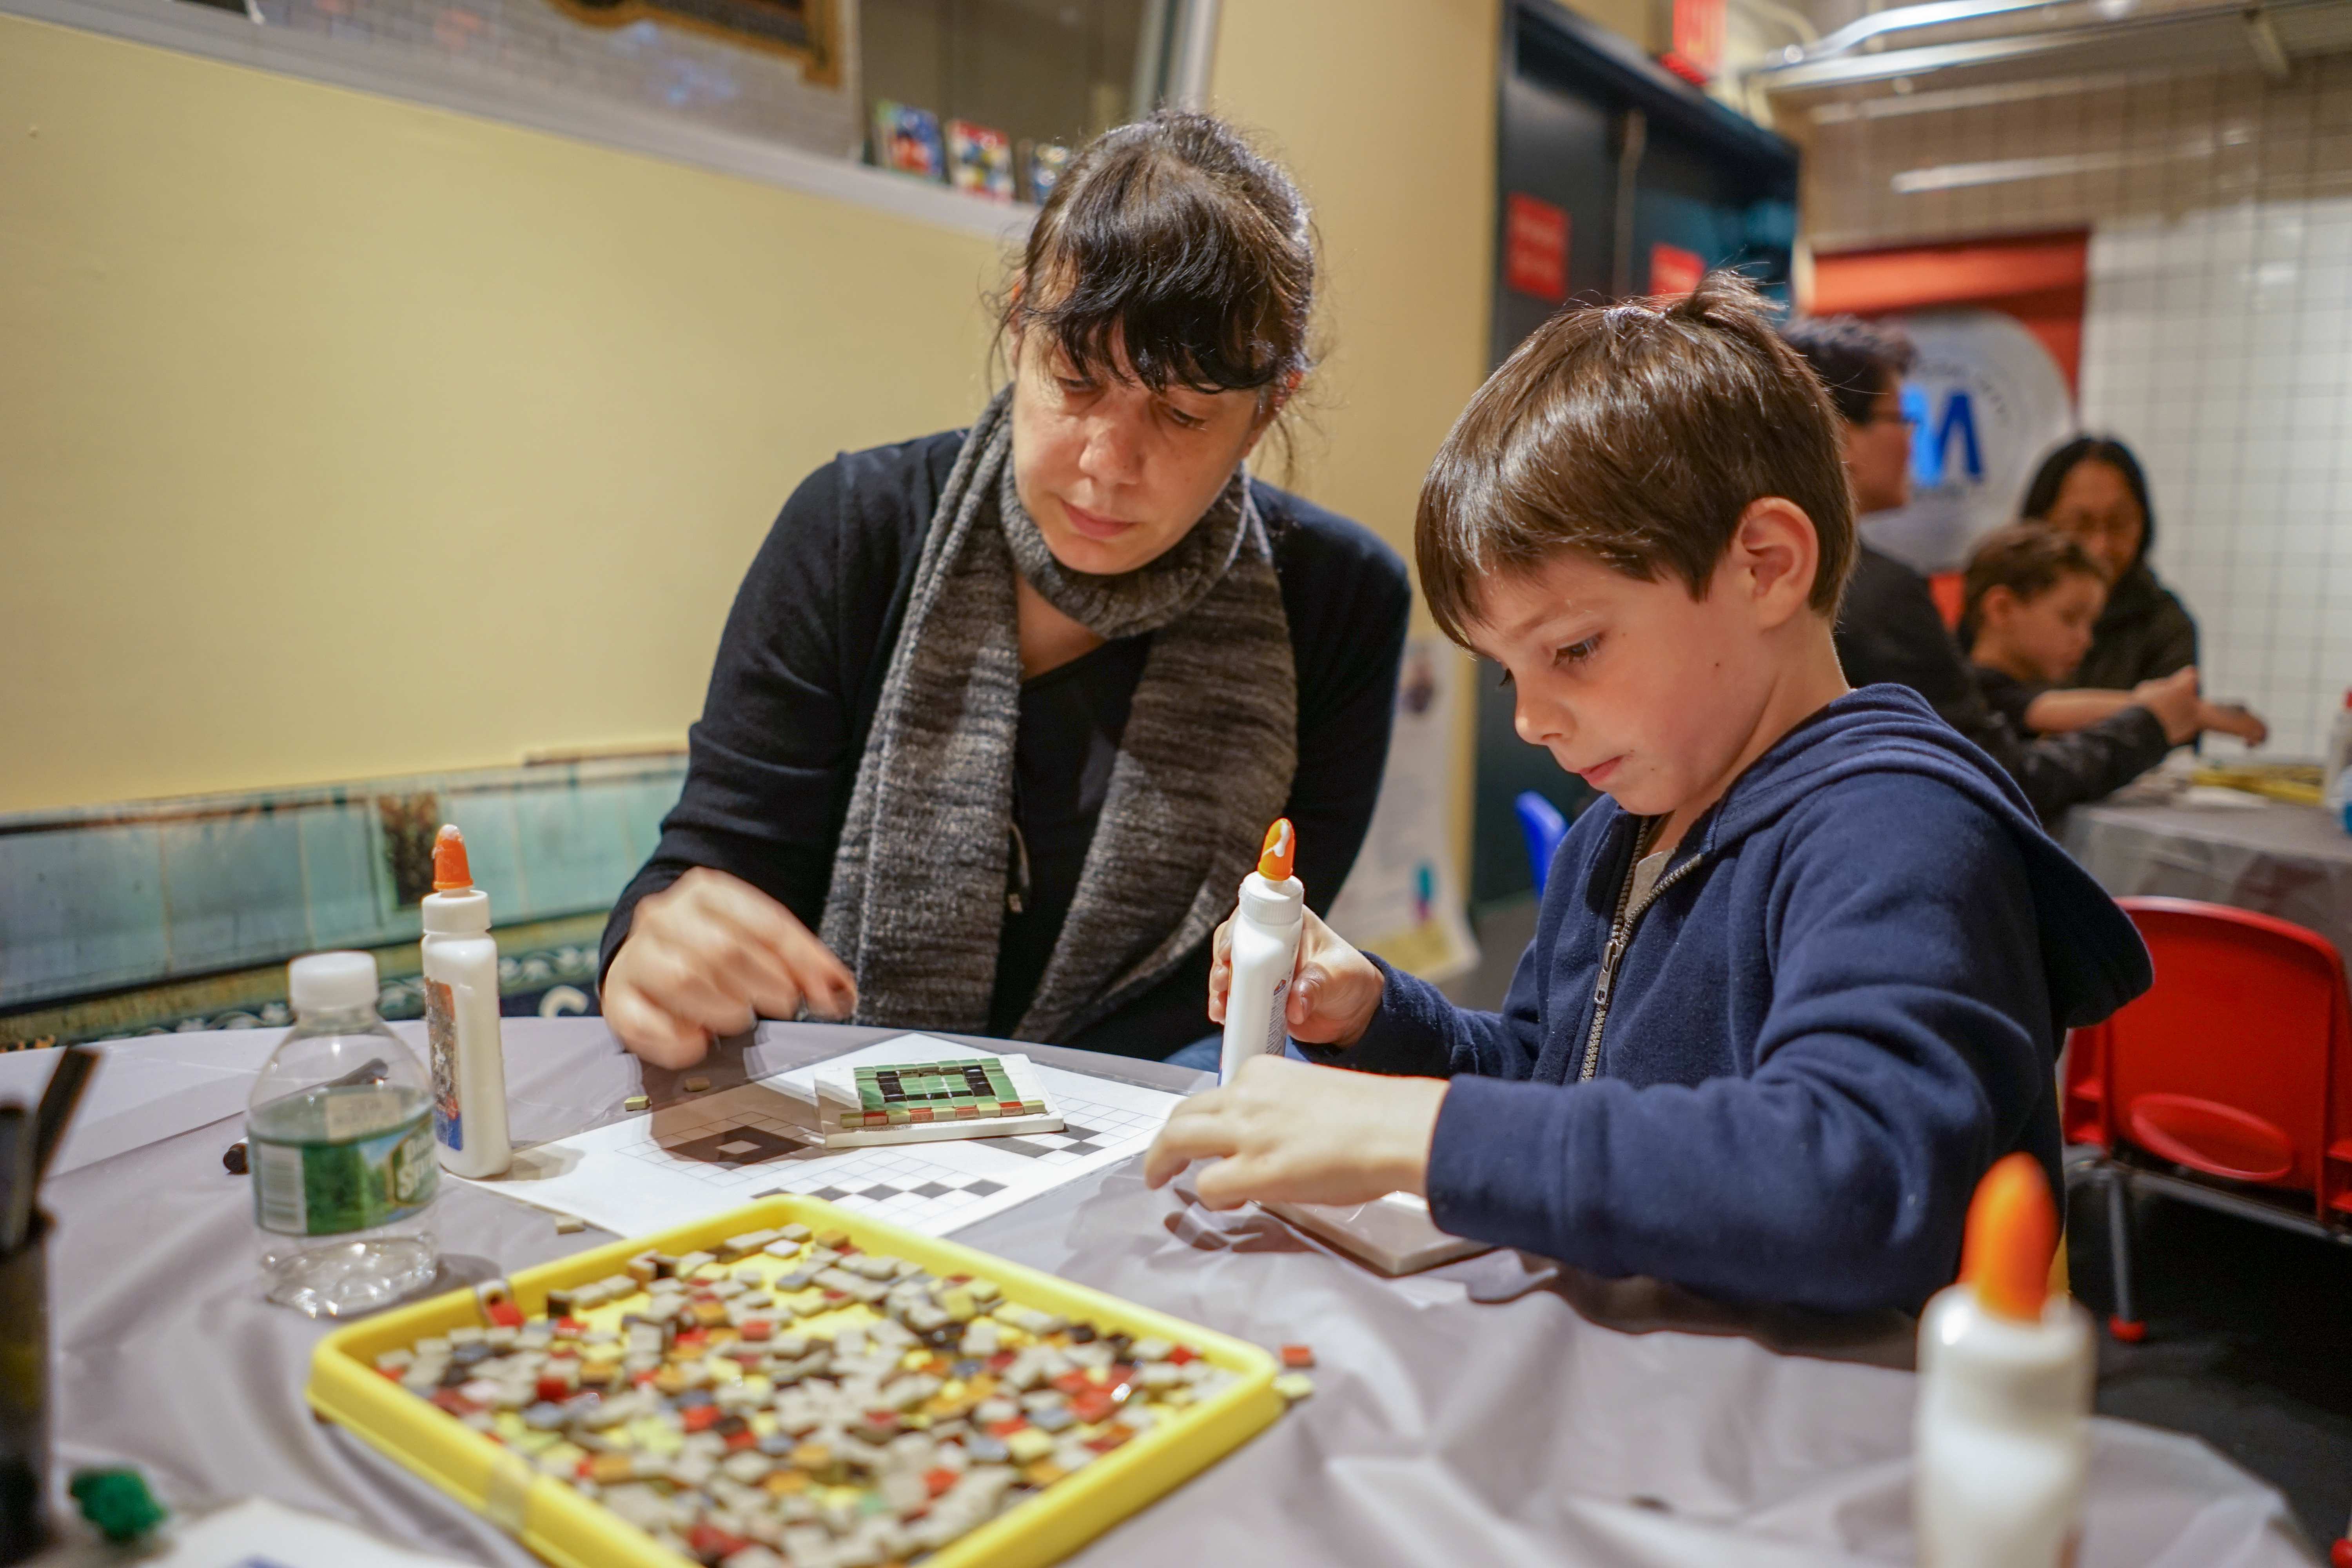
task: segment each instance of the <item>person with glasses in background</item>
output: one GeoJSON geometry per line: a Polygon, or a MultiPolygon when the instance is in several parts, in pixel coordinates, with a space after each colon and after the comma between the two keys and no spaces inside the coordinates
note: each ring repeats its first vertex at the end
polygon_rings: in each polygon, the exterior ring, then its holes
{"type": "MultiPolygon", "coordinates": [[[[1864,534],[1835,630],[1835,645],[1847,679],[1856,687],[1883,683],[1908,686],[1923,695],[1947,722],[1993,757],[2018,783],[2038,816],[2047,824],[2072,805],[2103,797],[2161,762],[2168,750],[2199,733],[2200,712],[2193,670],[2132,690],[2120,709],[2063,734],[2027,735],[1990,708],[1921,575],[1870,545],[1864,534]]],[[[1910,423],[1901,411],[1902,379],[1915,359],[1913,345],[1900,332],[1849,316],[1797,319],[1783,325],[1781,333],[1824,383],[1840,416],[1843,458],[1859,518],[1901,507],[1909,500],[1910,423]]]]}

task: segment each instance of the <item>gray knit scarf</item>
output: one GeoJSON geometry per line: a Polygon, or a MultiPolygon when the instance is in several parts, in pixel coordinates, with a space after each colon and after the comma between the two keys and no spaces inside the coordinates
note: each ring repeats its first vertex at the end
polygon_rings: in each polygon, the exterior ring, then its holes
{"type": "Polygon", "coordinates": [[[1266,826],[1286,804],[1297,764],[1297,673],[1270,544],[1241,471],[1196,525],[1164,555],[1128,574],[1097,577],[1063,567],[1022,505],[1013,479],[1009,390],[999,394],[969,434],[937,504],[837,847],[821,936],[856,975],[857,1023],[982,1034],[988,1026],[1006,902],[1014,748],[1022,680],[1014,571],[1055,606],[1107,640],[1154,632],[1073,904],[1017,1036],[1047,1043],[1069,1037],[1164,979],[1229,910],[1266,826]]]}

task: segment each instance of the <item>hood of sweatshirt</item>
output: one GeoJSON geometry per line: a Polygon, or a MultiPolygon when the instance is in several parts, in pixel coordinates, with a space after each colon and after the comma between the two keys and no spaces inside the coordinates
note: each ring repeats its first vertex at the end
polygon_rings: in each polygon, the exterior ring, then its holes
{"type": "Polygon", "coordinates": [[[1769,827],[1813,792],[1856,773],[1911,772],[1942,781],[2009,826],[2027,865],[2052,1001],[2060,1022],[2069,1028],[2104,1018],[2147,988],[2153,978],[2149,953],[2129,919],[2103,888],[2041,828],[2018,784],[1990,756],[1946,724],[1919,695],[1904,686],[1876,685],[1856,689],[1802,721],[1749,766],[1696,826],[1690,842],[1710,856],[1769,827]]]}

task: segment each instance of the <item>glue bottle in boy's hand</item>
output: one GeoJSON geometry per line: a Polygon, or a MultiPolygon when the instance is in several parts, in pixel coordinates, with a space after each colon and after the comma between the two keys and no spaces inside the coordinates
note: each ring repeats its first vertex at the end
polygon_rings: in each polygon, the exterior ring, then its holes
{"type": "Polygon", "coordinates": [[[1288,1040],[1285,1004],[1297,961],[1304,908],[1303,884],[1291,873],[1296,851],[1296,832],[1288,818],[1278,819],[1266,832],[1257,869],[1243,879],[1231,938],[1232,979],[1226,1003],[1218,1082],[1230,1083],[1244,1062],[1255,1054],[1283,1055],[1288,1040]]]}
{"type": "Polygon", "coordinates": [[[1918,1563],[1925,1568],[2055,1568],[2071,1562],[2088,1455],[2087,1424],[2095,1367],[2093,1331],[2087,1315],[2064,1294],[2052,1295],[2048,1280],[2060,1230],[2048,1181],[2039,1162],[2021,1152],[1995,1163],[1979,1185],[1968,1215],[1960,1281],[1933,1297],[1920,1319],[1914,1497],[1918,1563]]]}

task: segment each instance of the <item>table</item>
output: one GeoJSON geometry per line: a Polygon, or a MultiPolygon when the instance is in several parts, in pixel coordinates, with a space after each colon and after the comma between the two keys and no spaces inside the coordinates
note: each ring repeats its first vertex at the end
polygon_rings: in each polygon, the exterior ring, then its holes
{"type": "MultiPolygon", "coordinates": [[[[1267,1345],[1305,1341],[1317,1350],[1318,1393],[1244,1448],[1071,1558],[1076,1565],[1566,1563],[1635,1568],[1723,1563],[1810,1568],[1909,1562],[1909,1321],[1738,1313],[1649,1280],[1607,1281],[1504,1252],[1392,1283],[1341,1260],[1255,1210],[1219,1216],[1144,1187],[1131,1162],[970,1226],[957,1239],[1267,1345]]],[[[110,1045],[50,1188],[58,1468],[126,1460],[144,1467],[169,1501],[223,1500],[255,1493],[342,1518],[390,1538],[498,1568],[525,1568],[534,1561],[494,1528],[305,1410],[300,1394],[319,1325],[260,1300],[246,1184],[219,1164],[275,1031],[163,1037],[110,1045]]],[[[2243,1568],[2312,1562],[2283,1499],[2192,1438],[2099,1418],[2080,1568],[2243,1568]]],[[[628,1058],[596,1019],[509,1020],[506,1043],[517,1139],[557,1136],[613,1117],[631,1092],[673,1099],[677,1078],[628,1058]]],[[[559,1237],[546,1214],[452,1182],[438,1220],[450,1282],[511,1271],[611,1239],[596,1230],[559,1237]]],[[[697,1070],[721,1086],[838,1054],[886,1032],[821,1026],[770,1026],[697,1070]]],[[[1038,1060],[1175,1089],[1200,1086],[1207,1074],[1034,1046],[1038,1060]]],[[[50,1052],[0,1057],[0,1098],[37,1093],[50,1052]]]]}
{"type": "Polygon", "coordinates": [[[2114,896],[2163,896],[2203,900],[2278,916],[2318,931],[2352,962],[2352,836],[2320,808],[2245,795],[2246,807],[2107,803],[2074,808],[2063,820],[2063,847],[2114,896]]]}

